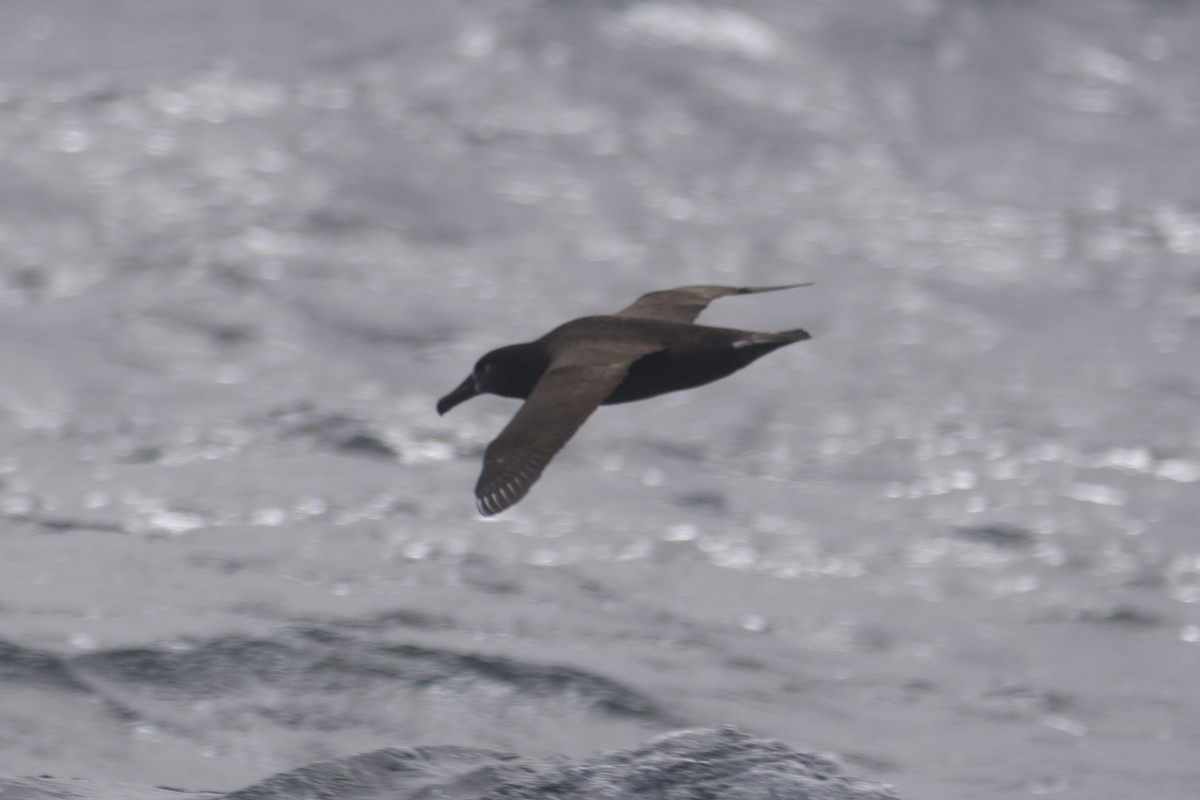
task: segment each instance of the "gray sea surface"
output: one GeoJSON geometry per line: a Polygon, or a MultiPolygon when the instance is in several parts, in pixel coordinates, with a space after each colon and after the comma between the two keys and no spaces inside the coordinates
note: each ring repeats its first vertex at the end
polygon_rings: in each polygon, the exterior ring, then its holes
{"type": "Polygon", "coordinates": [[[225,793],[319,760],[390,748],[449,746],[567,760],[630,748],[677,729],[727,726],[834,759],[846,771],[923,800],[997,800],[1039,795],[1092,800],[1194,800],[1200,773],[1200,4],[1183,0],[748,0],[738,3],[613,0],[104,0],[3,0],[0,20],[0,776],[41,775],[225,793]],[[494,520],[477,516],[471,493],[484,447],[515,412],[516,401],[482,397],[438,418],[433,406],[487,349],[536,337],[568,318],[618,310],[646,291],[696,283],[759,285],[812,281],[811,289],[718,300],[700,322],[771,331],[805,326],[814,336],[709,387],[597,411],[520,505],[494,520]]]}

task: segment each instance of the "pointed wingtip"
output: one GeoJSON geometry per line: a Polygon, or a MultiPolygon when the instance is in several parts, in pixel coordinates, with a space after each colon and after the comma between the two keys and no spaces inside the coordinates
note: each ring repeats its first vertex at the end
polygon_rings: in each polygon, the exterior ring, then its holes
{"type": "Polygon", "coordinates": [[[476,497],[476,507],[478,512],[482,517],[489,518],[493,517],[505,511],[513,506],[520,498],[510,500],[503,497],[497,492],[492,493],[481,497],[476,497]]]}
{"type": "Polygon", "coordinates": [[[480,495],[476,494],[475,503],[478,513],[483,517],[492,517],[504,509],[496,504],[493,496],[489,494],[480,495]]]}
{"type": "Polygon", "coordinates": [[[744,294],[753,293],[759,293],[777,291],[795,288],[799,288],[813,286],[815,282],[810,281],[795,284],[779,285],[760,287],[743,287],[739,292],[744,294]]]}
{"type": "Polygon", "coordinates": [[[480,514],[485,517],[491,517],[504,511],[516,504],[527,494],[533,481],[526,482],[518,479],[510,479],[504,483],[492,484],[486,489],[477,488],[476,505],[480,514]]]}

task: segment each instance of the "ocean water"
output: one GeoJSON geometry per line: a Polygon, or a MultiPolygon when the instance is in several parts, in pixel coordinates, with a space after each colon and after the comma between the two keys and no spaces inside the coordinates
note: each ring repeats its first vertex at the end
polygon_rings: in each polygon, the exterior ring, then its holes
{"type": "Polygon", "coordinates": [[[330,4],[303,0],[43,2],[7,0],[0,12],[0,560],[0,775],[52,775],[225,793],[311,762],[391,747],[454,746],[570,760],[636,746],[671,730],[728,726],[836,759],[844,770],[925,800],[1046,795],[1094,800],[1194,798],[1200,737],[1200,196],[1200,6],[1131,0],[692,3],[504,0],[330,4]],[[806,327],[814,335],[715,385],[596,412],[521,505],[494,520],[477,517],[471,493],[483,448],[515,412],[515,401],[481,397],[438,418],[433,407],[489,348],[534,338],[567,318],[617,310],[645,291],[693,283],[774,284],[809,280],[813,288],[717,301],[700,321],[760,330],[806,327]]]}

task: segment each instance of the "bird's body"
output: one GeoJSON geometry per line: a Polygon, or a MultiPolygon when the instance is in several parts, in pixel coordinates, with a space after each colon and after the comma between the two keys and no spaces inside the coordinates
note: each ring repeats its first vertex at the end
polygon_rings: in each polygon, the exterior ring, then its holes
{"type": "Polygon", "coordinates": [[[567,349],[601,337],[608,342],[639,348],[652,343],[655,350],[632,361],[621,383],[600,403],[605,405],[630,402],[703,385],[729,375],[770,351],[797,340],[790,334],[749,334],[744,331],[663,320],[592,316],[566,323],[547,335],[559,347],[567,349]]]}
{"type": "Polygon", "coordinates": [[[772,334],[698,325],[691,322],[710,301],[722,296],[780,290],[794,286],[746,287],[695,286],[650,293],[616,315],[582,317],[563,324],[533,342],[507,346],[484,355],[465,382],[438,402],[439,415],[481,392],[527,400],[512,421],[488,447],[476,492],[479,510],[486,515],[497,513],[521,500],[553,456],[599,405],[625,403],[702,385],[727,376],[779,347],[809,338],[807,332],[799,329],[772,334]]]}

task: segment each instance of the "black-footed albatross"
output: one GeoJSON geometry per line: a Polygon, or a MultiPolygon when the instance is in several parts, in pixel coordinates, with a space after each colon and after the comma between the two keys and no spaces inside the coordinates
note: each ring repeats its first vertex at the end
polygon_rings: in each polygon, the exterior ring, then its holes
{"type": "Polygon", "coordinates": [[[475,488],[478,510],[484,516],[494,515],[521,501],[553,457],[599,405],[629,402],[706,384],[735,372],[778,347],[811,338],[803,329],[766,333],[698,325],[693,322],[712,300],[727,296],[774,291],[811,285],[809,283],[763,287],[690,286],[648,293],[614,315],[585,317],[567,322],[534,341],[503,347],[483,355],[464,382],[436,403],[439,415],[477,394],[488,393],[526,400],[507,427],[486,447],[482,472],[475,488]]]}

